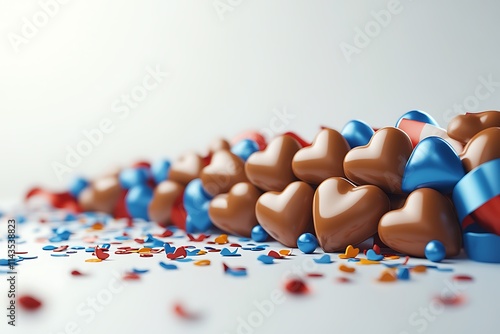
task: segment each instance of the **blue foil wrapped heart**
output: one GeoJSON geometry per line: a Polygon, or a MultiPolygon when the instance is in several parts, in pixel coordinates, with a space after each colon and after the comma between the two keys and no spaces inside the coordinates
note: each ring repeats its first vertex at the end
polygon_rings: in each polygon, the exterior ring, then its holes
{"type": "Polygon", "coordinates": [[[341,131],[341,133],[347,141],[351,149],[359,146],[363,146],[367,144],[370,140],[373,134],[374,134],[374,130],[366,123],[362,121],[358,120],[351,120],[345,125],[341,131]]]}
{"type": "Polygon", "coordinates": [[[451,192],[457,183],[465,174],[460,158],[448,142],[439,137],[427,137],[418,143],[411,155],[406,165],[402,181],[402,191],[409,193],[420,188],[431,188],[446,194],[451,192]]]}
{"type": "Polygon", "coordinates": [[[395,127],[398,127],[402,119],[406,119],[413,120],[426,123],[439,127],[439,125],[435,119],[427,113],[419,110],[411,110],[401,116],[396,123],[395,127]]]}

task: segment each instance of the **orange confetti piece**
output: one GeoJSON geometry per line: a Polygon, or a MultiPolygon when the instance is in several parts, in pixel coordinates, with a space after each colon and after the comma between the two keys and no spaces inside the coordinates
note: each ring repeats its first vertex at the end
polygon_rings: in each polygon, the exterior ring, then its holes
{"type": "Polygon", "coordinates": [[[425,273],[427,271],[427,267],[423,265],[418,265],[414,267],[411,270],[414,272],[421,273],[425,273]]]}
{"type": "Polygon", "coordinates": [[[224,244],[228,243],[228,238],[227,234],[221,234],[221,235],[215,238],[214,242],[217,244],[224,244]]]}
{"type": "Polygon", "coordinates": [[[400,258],[399,256],[395,255],[392,255],[384,257],[384,260],[396,260],[400,258]]]}
{"type": "Polygon", "coordinates": [[[90,229],[93,230],[103,230],[104,228],[104,224],[100,223],[101,222],[97,222],[93,224],[90,229]]]}
{"type": "Polygon", "coordinates": [[[354,258],[359,254],[359,248],[355,248],[351,245],[347,245],[346,249],[344,254],[338,254],[339,258],[343,259],[354,258]]]}
{"type": "Polygon", "coordinates": [[[360,259],[360,261],[356,263],[359,265],[367,265],[380,264],[380,261],[376,261],[364,259],[360,259]]]}
{"type": "Polygon", "coordinates": [[[194,265],[201,266],[207,266],[211,264],[210,260],[198,260],[200,261],[196,261],[195,260],[194,265]]]}
{"type": "Polygon", "coordinates": [[[149,253],[151,252],[151,248],[144,247],[140,249],[137,251],[140,253],[149,253]]]}
{"type": "Polygon", "coordinates": [[[199,255],[203,255],[207,254],[207,251],[203,250],[201,250],[196,254],[199,255]]]}
{"type": "Polygon", "coordinates": [[[282,249],[281,251],[280,249],[278,253],[283,256],[288,256],[292,254],[292,250],[286,249],[282,249]]]}
{"type": "Polygon", "coordinates": [[[102,262],[102,260],[97,258],[89,258],[91,259],[86,259],[85,262],[102,262]]]}
{"type": "Polygon", "coordinates": [[[377,280],[380,282],[392,282],[397,281],[397,277],[393,270],[384,270],[381,274],[377,280]]]}
{"type": "Polygon", "coordinates": [[[347,273],[354,273],[356,269],[352,267],[347,266],[347,265],[342,264],[339,266],[339,270],[347,273]]]}

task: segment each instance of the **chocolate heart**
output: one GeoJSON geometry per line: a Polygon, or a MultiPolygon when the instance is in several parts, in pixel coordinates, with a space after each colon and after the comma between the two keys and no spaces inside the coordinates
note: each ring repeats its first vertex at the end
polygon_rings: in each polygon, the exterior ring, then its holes
{"type": "Polygon", "coordinates": [[[343,164],[344,157],[349,150],[349,145],[342,135],[338,132],[331,129],[325,128],[318,133],[311,146],[300,149],[294,156],[292,162],[292,168],[295,175],[301,180],[312,184],[317,185],[326,179],[333,176],[344,177],[343,164]]]}
{"type": "Polygon", "coordinates": [[[160,226],[168,226],[171,222],[171,214],[174,204],[182,195],[184,190],[184,186],[177,182],[170,180],[165,180],[157,185],[154,191],[153,196],[148,208],[148,212],[149,218],[153,221],[157,222],[160,226]]]}
{"type": "Polygon", "coordinates": [[[461,246],[461,231],[454,208],[449,199],[437,191],[429,188],[421,188],[411,193],[408,197],[404,206],[400,209],[388,212],[380,220],[378,230],[379,236],[383,243],[389,247],[397,251],[411,256],[424,257],[426,244],[432,240],[437,240],[443,243],[446,249],[446,256],[455,256],[460,252],[461,246]]]}
{"type": "Polygon", "coordinates": [[[448,125],[447,130],[450,137],[459,141],[465,144],[476,134],[485,129],[492,127],[500,127],[500,111],[483,111],[485,112],[473,113],[467,113],[463,115],[459,115],[453,118],[448,125]]]}
{"type": "Polygon", "coordinates": [[[255,209],[257,219],[261,226],[276,240],[288,247],[297,247],[297,240],[300,235],[304,233],[312,230],[312,206],[314,191],[312,187],[306,183],[301,181],[297,181],[290,184],[281,192],[270,191],[259,197],[255,209]]]}
{"type": "Polygon", "coordinates": [[[248,181],[244,169],[244,162],[237,156],[226,149],[217,151],[213,155],[210,164],[203,168],[200,174],[201,181],[204,189],[211,195],[214,196],[223,193],[227,193],[235,183],[248,181]]]}
{"type": "Polygon", "coordinates": [[[246,237],[250,237],[252,228],[258,224],[255,212],[255,207],[258,199],[262,193],[260,190],[249,182],[242,182],[234,185],[227,194],[221,194],[217,196],[210,202],[209,211],[209,215],[212,222],[215,226],[224,231],[229,233],[246,237]]]}
{"type": "Polygon", "coordinates": [[[172,164],[169,173],[168,179],[178,182],[185,186],[192,180],[198,177],[203,167],[203,159],[197,154],[192,152],[188,152],[180,157],[172,164]]]}
{"type": "Polygon", "coordinates": [[[96,180],[81,192],[78,198],[79,204],[83,211],[97,211],[112,214],[119,200],[122,193],[122,189],[117,176],[108,176],[96,180]]]}
{"type": "Polygon", "coordinates": [[[226,139],[218,137],[218,138],[213,139],[209,144],[208,148],[209,152],[209,154],[212,154],[220,150],[228,150],[230,149],[230,145],[228,141],[226,139]]]}
{"type": "Polygon", "coordinates": [[[265,150],[254,153],[248,159],[245,165],[245,171],[248,178],[254,185],[266,191],[282,191],[288,185],[297,179],[293,173],[291,163],[294,155],[301,147],[297,140],[288,135],[283,135],[275,138],[268,145],[265,150]]]}
{"type": "Polygon", "coordinates": [[[313,204],[313,210],[314,226],[319,243],[325,252],[332,252],[344,250],[349,245],[355,245],[364,241],[376,233],[379,220],[384,214],[390,210],[390,201],[386,194],[378,187],[371,185],[361,186],[357,187],[346,179],[339,177],[332,177],[321,183],[315,192],[313,204]]]}
{"type": "Polygon", "coordinates": [[[346,154],[344,161],[344,171],[349,180],[356,184],[363,185],[370,184],[378,186],[388,193],[402,193],[401,186],[402,178],[407,161],[412,151],[412,145],[408,136],[402,130],[392,127],[385,127],[375,132],[370,141],[367,145],[354,148],[346,154]]]}
{"type": "Polygon", "coordinates": [[[468,142],[460,156],[463,165],[466,171],[468,172],[485,162],[500,158],[500,127],[492,127],[487,129],[483,130],[478,133],[468,142]]]}

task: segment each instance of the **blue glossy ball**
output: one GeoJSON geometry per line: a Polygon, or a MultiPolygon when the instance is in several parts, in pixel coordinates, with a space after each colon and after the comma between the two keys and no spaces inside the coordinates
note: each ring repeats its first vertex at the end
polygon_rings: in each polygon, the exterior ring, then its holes
{"type": "Polygon", "coordinates": [[[149,173],[148,169],[144,168],[126,168],[120,172],[119,176],[119,180],[120,184],[123,189],[129,189],[135,186],[144,185],[148,179],[149,173]]]}
{"type": "Polygon", "coordinates": [[[246,161],[250,155],[258,151],[259,151],[259,147],[257,143],[255,141],[248,139],[243,139],[237,143],[231,148],[231,152],[239,157],[244,161],[246,161]]]}
{"type": "Polygon", "coordinates": [[[208,212],[210,201],[213,197],[206,192],[202,186],[201,179],[197,178],[188,183],[185,189],[184,196],[184,206],[187,212],[191,214],[197,215],[201,212],[208,212]]]}
{"type": "Polygon", "coordinates": [[[443,260],[446,256],[446,250],[444,244],[437,240],[433,240],[428,243],[427,244],[425,248],[425,255],[427,259],[433,262],[439,262],[443,260]]]}
{"type": "Polygon", "coordinates": [[[318,241],[316,237],[312,234],[310,233],[302,233],[297,240],[297,245],[300,251],[301,251],[306,254],[311,254],[315,251],[318,246],[318,241]]]}
{"type": "Polygon", "coordinates": [[[187,215],[185,224],[186,232],[191,233],[202,233],[206,232],[212,227],[212,223],[208,215],[208,211],[207,213],[203,213],[194,215],[188,213],[187,215]]]}
{"type": "Polygon", "coordinates": [[[151,167],[151,172],[155,182],[157,184],[167,179],[171,164],[168,160],[163,159],[154,162],[151,167]]]}
{"type": "Polygon", "coordinates": [[[341,131],[341,133],[347,141],[351,149],[359,146],[363,146],[369,143],[371,138],[375,131],[366,123],[362,121],[358,120],[351,120],[345,125],[341,131]]]}
{"type": "Polygon", "coordinates": [[[125,199],[126,207],[127,211],[131,217],[136,218],[140,218],[145,220],[149,220],[148,209],[149,204],[153,196],[153,190],[149,186],[145,185],[137,185],[139,186],[134,186],[128,190],[125,199]]]}
{"type": "Polygon", "coordinates": [[[88,186],[89,182],[85,179],[81,177],[75,177],[77,178],[73,179],[69,186],[69,191],[72,196],[76,198],[78,197],[81,192],[82,191],[88,186]]]}
{"type": "Polygon", "coordinates": [[[258,242],[262,242],[266,241],[268,237],[268,233],[259,225],[257,225],[253,227],[251,233],[251,237],[254,241],[258,242]]]}

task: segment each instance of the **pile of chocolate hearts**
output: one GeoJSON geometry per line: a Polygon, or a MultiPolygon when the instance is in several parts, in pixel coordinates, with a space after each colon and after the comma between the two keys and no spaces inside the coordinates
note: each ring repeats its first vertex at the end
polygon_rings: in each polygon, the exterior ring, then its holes
{"type": "Polygon", "coordinates": [[[141,162],[120,171],[116,171],[90,182],[82,178],[75,180],[68,192],[55,194],[36,189],[29,192],[28,198],[38,194],[46,196],[54,206],[75,211],[99,211],[121,218],[139,218],[154,221],[163,226],[173,224],[190,232],[206,232],[214,226],[231,234],[250,237],[254,227],[259,225],[273,238],[288,247],[297,247],[297,237],[307,232],[315,234],[324,252],[336,252],[374,237],[380,245],[410,256],[424,257],[426,244],[435,239],[444,245],[447,258],[458,255],[463,246],[471,259],[484,262],[500,262],[500,158],[500,111],[487,111],[456,116],[444,130],[429,114],[415,110],[403,115],[394,126],[374,129],[362,121],[349,121],[340,132],[329,128],[322,128],[310,144],[293,132],[274,137],[269,143],[257,132],[244,132],[231,144],[222,138],[210,143],[206,157],[190,151],[171,163],[165,159],[154,163],[141,162]]]}

